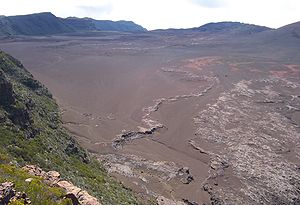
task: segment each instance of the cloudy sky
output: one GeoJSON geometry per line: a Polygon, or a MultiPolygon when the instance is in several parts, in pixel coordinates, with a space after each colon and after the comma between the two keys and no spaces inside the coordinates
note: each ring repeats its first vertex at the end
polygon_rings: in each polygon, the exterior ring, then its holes
{"type": "Polygon", "coordinates": [[[298,21],[300,21],[300,0],[0,0],[0,15],[14,15],[25,14],[49,11],[57,16],[62,17],[74,16],[81,17],[91,17],[97,19],[124,20],[131,20],[143,26],[148,29],[167,28],[186,28],[199,26],[209,22],[228,21],[238,21],[242,22],[268,26],[274,28],[298,21]]]}

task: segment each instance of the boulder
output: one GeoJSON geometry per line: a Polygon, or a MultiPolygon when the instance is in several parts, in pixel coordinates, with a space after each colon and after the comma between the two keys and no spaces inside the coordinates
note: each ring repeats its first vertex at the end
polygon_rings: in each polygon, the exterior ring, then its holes
{"type": "Polygon", "coordinates": [[[0,185],[0,205],[7,205],[10,201],[16,194],[16,192],[14,188],[14,184],[11,182],[5,182],[1,184],[0,185]]]}
{"type": "Polygon", "coordinates": [[[33,181],[33,178],[28,178],[24,181],[29,183],[33,181]]]}
{"type": "Polygon", "coordinates": [[[60,179],[60,173],[56,171],[48,171],[50,172],[46,172],[44,176],[43,176],[46,182],[51,185],[58,183],[60,179]]]}
{"type": "Polygon", "coordinates": [[[46,173],[46,172],[42,170],[42,169],[37,166],[33,165],[27,165],[22,168],[26,171],[31,175],[42,177],[44,177],[46,173]]]}

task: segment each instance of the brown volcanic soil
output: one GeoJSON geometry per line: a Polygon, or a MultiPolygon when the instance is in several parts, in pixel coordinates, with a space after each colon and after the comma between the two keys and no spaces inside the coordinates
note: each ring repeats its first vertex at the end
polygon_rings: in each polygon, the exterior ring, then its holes
{"type": "Polygon", "coordinates": [[[175,201],[187,199],[191,202],[204,203],[262,204],[283,203],[290,204],[299,202],[300,173],[300,147],[299,143],[300,109],[300,72],[299,49],[295,47],[283,47],[279,44],[261,44],[261,39],[238,37],[232,39],[228,37],[208,36],[193,33],[182,35],[153,33],[136,35],[122,34],[102,34],[86,37],[82,36],[30,37],[1,40],[0,48],[20,59],[33,74],[48,87],[57,99],[62,109],[65,126],[87,149],[96,154],[110,172],[141,195],[161,195],[175,201]]]}

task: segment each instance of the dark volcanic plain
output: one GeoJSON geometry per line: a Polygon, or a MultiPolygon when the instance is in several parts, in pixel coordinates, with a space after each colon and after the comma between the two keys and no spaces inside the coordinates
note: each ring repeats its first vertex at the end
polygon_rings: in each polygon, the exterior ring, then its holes
{"type": "Polygon", "coordinates": [[[81,144],[100,159],[108,171],[143,197],[151,195],[158,197],[159,204],[184,204],[183,201],[198,204],[208,203],[217,204],[300,204],[300,46],[300,23],[279,29],[263,31],[255,34],[235,33],[216,33],[174,30],[166,31],[157,31],[135,34],[108,32],[95,32],[64,36],[36,37],[10,37],[0,39],[0,48],[22,61],[32,74],[51,90],[61,107],[65,127],[78,139],[81,144]]]}

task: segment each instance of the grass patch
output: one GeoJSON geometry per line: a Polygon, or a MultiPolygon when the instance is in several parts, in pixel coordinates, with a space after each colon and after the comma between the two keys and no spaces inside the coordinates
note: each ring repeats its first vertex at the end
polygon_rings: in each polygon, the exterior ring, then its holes
{"type": "MultiPolygon", "coordinates": [[[[0,182],[13,182],[15,186],[16,191],[25,192],[32,202],[32,204],[39,205],[56,205],[54,204],[65,205],[72,204],[69,199],[62,199],[65,194],[63,189],[56,187],[51,187],[44,183],[41,178],[29,175],[29,174],[18,167],[6,164],[0,164],[0,182]],[[24,181],[29,178],[34,179],[30,182],[24,181]]],[[[24,204],[24,201],[18,200],[10,204],[24,204]]]]}

